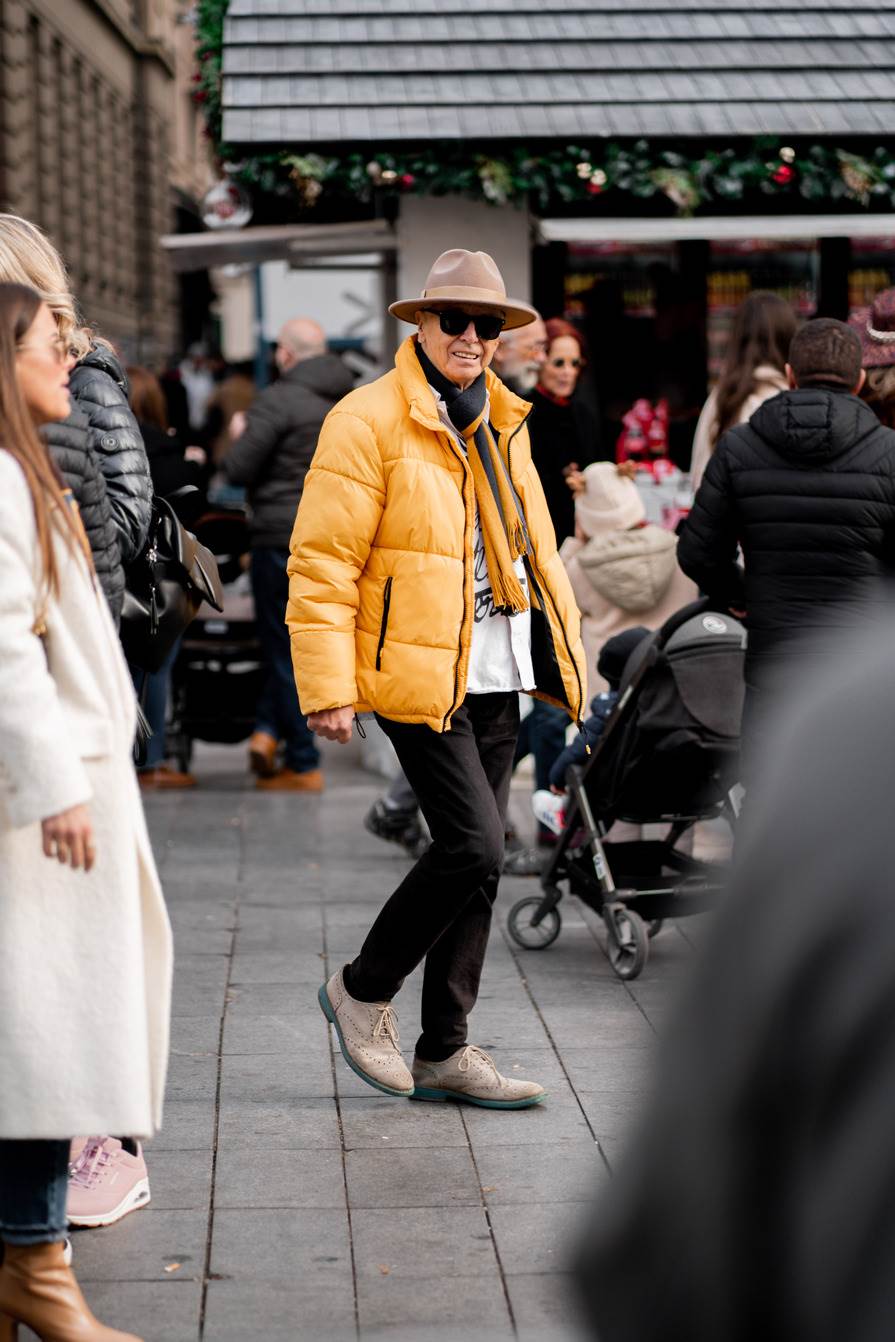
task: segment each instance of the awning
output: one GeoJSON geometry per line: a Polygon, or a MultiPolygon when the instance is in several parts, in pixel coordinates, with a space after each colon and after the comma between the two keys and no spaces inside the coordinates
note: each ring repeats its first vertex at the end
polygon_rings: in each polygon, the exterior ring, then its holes
{"type": "Polygon", "coordinates": [[[263,226],[185,234],[171,234],[160,237],[161,246],[168,254],[175,271],[185,272],[242,263],[257,264],[272,260],[292,260],[297,264],[317,258],[395,251],[397,246],[395,231],[384,219],[352,223],[334,224],[306,224],[263,226]]]}
{"type": "Polygon", "coordinates": [[[895,214],[864,213],[859,215],[843,214],[761,216],[704,216],[689,218],[648,219],[640,218],[577,218],[540,220],[536,226],[541,242],[594,243],[613,241],[635,244],[698,240],[716,241],[745,238],[772,240],[796,238],[814,239],[837,237],[895,236],[895,214]]]}

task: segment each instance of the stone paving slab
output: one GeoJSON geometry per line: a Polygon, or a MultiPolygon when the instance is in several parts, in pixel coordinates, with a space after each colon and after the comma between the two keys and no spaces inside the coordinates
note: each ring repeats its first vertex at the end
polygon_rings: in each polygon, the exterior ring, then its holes
{"type": "MultiPolygon", "coordinates": [[[[643,979],[621,984],[606,961],[602,924],[571,897],[562,901],[562,935],[547,952],[520,952],[504,930],[509,907],[538,888],[533,880],[504,880],[471,1036],[510,1073],[539,1079],[551,1093],[543,1107],[512,1113],[393,1099],[373,1091],[347,1068],[315,1000],[319,982],[354,955],[379,906],[408,869],[405,854],[365,833],[362,818],[382,784],[360,770],[354,746],[326,755],[327,791],[317,798],[257,793],[243,772],[243,748],[198,747],[196,793],[148,796],[147,812],[172,916],[177,957],[170,1076],[164,1130],[147,1148],[153,1203],[113,1228],[74,1236],[75,1265],[100,1316],[153,1342],[374,1342],[582,1342],[584,1335],[568,1270],[571,1246],[594,1198],[599,1197],[647,1097],[657,1028],[686,972],[700,928],[671,923],[657,938],[643,979]]],[[[409,1057],[418,1029],[421,975],[415,974],[398,997],[403,1046],[409,1057]]],[[[531,828],[525,780],[518,780],[510,803],[518,832],[531,828]]]]}

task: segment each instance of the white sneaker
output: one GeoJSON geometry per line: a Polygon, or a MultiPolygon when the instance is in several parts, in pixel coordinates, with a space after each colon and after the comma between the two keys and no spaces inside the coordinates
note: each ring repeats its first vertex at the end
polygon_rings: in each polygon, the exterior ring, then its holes
{"type": "Polygon", "coordinates": [[[537,1083],[504,1077],[498,1070],[492,1058],[477,1046],[467,1045],[442,1062],[430,1062],[414,1057],[412,1075],[415,1087],[412,1098],[420,1100],[453,1100],[496,1109],[518,1109],[538,1104],[547,1098],[547,1091],[537,1083]]]}
{"type": "Polygon", "coordinates": [[[335,1027],[341,1051],[348,1065],[367,1083],[388,1094],[407,1097],[413,1093],[413,1078],[400,1053],[396,1013],[389,1002],[364,1002],[350,996],[344,985],[343,973],[340,969],[318,991],[318,1000],[325,1016],[335,1027]]]}
{"type": "Polygon", "coordinates": [[[568,797],[564,795],[558,795],[547,790],[538,790],[532,796],[532,810],[538,822],[559,836],[565,828],[568,797]]]}

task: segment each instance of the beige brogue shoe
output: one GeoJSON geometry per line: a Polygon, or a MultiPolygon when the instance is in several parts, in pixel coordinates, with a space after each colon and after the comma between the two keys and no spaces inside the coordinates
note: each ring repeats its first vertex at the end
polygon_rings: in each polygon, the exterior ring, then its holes
{"type": "Polygon", "coordinates": [[[547,1091],[537,1083],[503,1076],[498,1070],[492,1058],[481,1049],[473,1045],[467,1045],[442,1062],[430,1062],[414,1057],[412,1072],[414,1090],[412,1098],[422,1100],[452,1100],[495,1109],[519,1109],[541,1103],[547,1096],[547,1091]]]}
{"type": "Polygon", "coordinates": [[[344,986],[343,971],[339,970],[318,991],[318,1000],[325,1016],[335,1027],[341,1051],[348,1065],[367,1083],[390,1095],[409,1097],[413,1091],[413,1078],[400,1052],[396,1013],[389,1002],[365,1002],[351,997],[344,986]]]}

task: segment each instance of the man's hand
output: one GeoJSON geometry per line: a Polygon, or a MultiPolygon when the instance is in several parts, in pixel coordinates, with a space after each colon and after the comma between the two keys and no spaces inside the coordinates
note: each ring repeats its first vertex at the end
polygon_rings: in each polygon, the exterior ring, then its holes
{"type": "Polygon", "coordinates": [[[49,858],[54,858],[64,865],[68,864],[74,869],[82,868],[88,873],[95,864],[96,852],[90,809],[85,805],[81,804],[42,820],[43,852],[49,858]]]}
{"type": "Polygon", "coordinates": [[[308,727],[312,732],[330,740],[345,744],[351,740],[352,728],[355,715],[353,707],[349,705],[337,708],[325,710],[309,714],[307,719],[308,727]]]}
{"type": "Polygon", "coordinates": [[[236,411],[231,417],[228,428],[228,435],[231,442],[237,440],[245,431],[247,423],[247,417],[245,413],[241,411],[236,411]]]}

